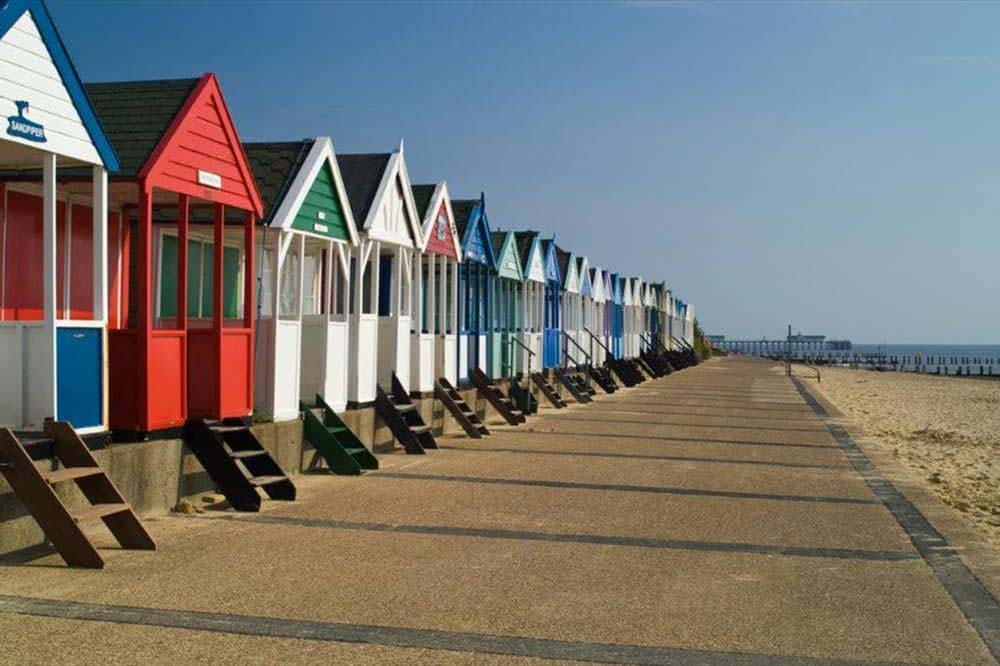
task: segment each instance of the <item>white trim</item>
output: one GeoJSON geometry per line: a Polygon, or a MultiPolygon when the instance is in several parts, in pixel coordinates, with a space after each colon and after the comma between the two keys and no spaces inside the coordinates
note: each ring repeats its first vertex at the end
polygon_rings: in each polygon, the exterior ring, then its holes
{"type": "Polygon", "coordinates": [[[313,145],[283,199],[269,226],[275,227],[324,240],[344,241],[320,234],[313,234],[290,227],[294,220],[317,175],[324,164],[330,167],[351,244],[356,246],[360,241],[353,213],[336,159],[331,137],[322,136],[313,138],[313,145]]]}

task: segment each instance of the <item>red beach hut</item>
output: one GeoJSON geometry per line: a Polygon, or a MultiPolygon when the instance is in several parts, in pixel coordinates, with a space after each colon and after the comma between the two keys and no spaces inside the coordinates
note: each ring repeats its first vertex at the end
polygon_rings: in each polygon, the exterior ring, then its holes
{"type": "Polygon", "coordinates": [[[123,206],[125,216],[117,250],[128,284],[118,292],[120,318],[109,334],[111,429],[138,434],[182,425],[185,419],[199,417],[223,418],[249,416],[253,407],[254,221],[262,215],[262,201],[215,75],[192,79],[89,84],[86,88],[111,141],[121,157],[121,168],[110,184],[111,198],[123,206]]]}

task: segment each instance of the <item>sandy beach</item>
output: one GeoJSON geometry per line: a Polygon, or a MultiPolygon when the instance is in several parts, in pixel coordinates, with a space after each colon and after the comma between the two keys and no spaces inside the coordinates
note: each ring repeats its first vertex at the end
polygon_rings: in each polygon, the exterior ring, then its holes
{"type": "MultiPolygon", "coordinates": [[[[919,475],[940,498],[965,516],[995,545],[1000,546],[1000,414],[1000,381],[830,368],[824,368],[819,388],[829,400],[863,427],[878,444],[885,447],[907,467],[919,475]]],[[[796,373],[800,377],[815,377],[813,371],[800,367],[796,373]]]]}

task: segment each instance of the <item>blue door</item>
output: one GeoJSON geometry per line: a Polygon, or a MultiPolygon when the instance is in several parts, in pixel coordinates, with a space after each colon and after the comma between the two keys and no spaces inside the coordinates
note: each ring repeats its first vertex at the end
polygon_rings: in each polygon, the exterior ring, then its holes
{"type": "Polygon", "coordinates": [[[560,336],[559,288],[558,282],[550,280],[546,283],[545,294],[545,308],[544,313],[545,317],[543,333],[543,367],[548,368],[559,366],[560,362],[561,341],[560,336]]]}
{"type": "Polygon", "coordinates": [[[58,328],[56,341],[57,387],[57,420],[67,421],[76,429],[103,425],[102,348],[102,331],[98,328],[58,328]]]}

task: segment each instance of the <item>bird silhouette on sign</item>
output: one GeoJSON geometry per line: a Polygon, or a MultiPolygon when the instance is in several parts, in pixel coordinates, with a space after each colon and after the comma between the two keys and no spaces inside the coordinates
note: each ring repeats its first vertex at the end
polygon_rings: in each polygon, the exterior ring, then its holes
{"type": "Polygon", "coordinates": [[[16,100],[15,104],[17,108],[17,115],[12,116],[8,116],[8,123],[7,134],[16,137],[35,142],[42,143],[47,141],[44,130],[42,125],[26,118],[25,115],[30,109],[29,101],[24,100],[16,100]]]}

